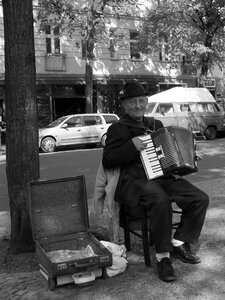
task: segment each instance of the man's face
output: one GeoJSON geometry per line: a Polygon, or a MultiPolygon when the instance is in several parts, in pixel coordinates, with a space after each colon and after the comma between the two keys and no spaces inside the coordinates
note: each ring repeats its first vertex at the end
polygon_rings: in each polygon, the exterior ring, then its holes
{"type": "Polygon", "coordinates": [[[137,120],[141,120],[144,115],[145,111],[148,101],[146,96],[140,96],[138,97],[132,98],[123,100],[122,105],[124,107],[125,113],[126,113],[132,117],[132,118],[137,120]]]}

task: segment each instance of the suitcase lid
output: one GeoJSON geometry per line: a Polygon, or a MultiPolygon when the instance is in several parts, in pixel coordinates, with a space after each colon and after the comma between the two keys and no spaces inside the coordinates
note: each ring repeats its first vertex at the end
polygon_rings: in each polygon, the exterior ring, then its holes
{"type": "Polygon", "coordinates": [[[88,215],[88,211],[85,179],[83,175],[81,176],[50,180],[42,180],[29,183],[29,206],[31,223],[34,240],[39,240],[48,237],[86,231],[89,227],[88,215]]]}

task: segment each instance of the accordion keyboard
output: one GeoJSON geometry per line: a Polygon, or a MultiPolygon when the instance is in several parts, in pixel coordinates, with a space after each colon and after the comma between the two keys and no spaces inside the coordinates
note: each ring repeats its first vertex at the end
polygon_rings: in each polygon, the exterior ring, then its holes
{"type": "Polygon", "coordinates": [[[143,142],[147,143],[147,145],[146,147],[140,154],[143,166],[145,170],[147,177],[150,180],[159,177],[163,175],[163,171],[159,160],[158,155],[155,149],[152,139],[150,135],[147,135],[139,137],[143,142]]]}

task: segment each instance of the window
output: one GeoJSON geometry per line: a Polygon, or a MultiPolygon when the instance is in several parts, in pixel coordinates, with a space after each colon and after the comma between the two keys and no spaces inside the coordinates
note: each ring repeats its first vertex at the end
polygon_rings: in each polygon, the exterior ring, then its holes
{"type": "Polygon", "coordinates": [[[154,108],[156,103],[154,102],[150,103],[148,103],[145,111],[146,114],[151,114],[154,108]]]}
{"type": "Polygon", "coordinates": [[[63,124],[63,121],[68,117],[64,116],[62,117],[57,119],[51,123],[46,126],[48,128],[52,128],[57,126],[61,124],[62,122],[63,124]]]}
{"type": "Polygon", "coordinates": [[[103,124],[102,118],[100,116],[96,116],[96,123],[99,125],[103,124]]]}
{"type": "Polygon", "coordinates": [[[219,112],[224,110],[222,106],[220,106],[216,103],[214,103],[215,111],[219,111],[219,112]]]}
{"type": "Polygon", "coordinates": [[[164,115],[166,113],[174,113],[174,111],[172,103],[166,103],[162,104],[159,104],[158,108],[157,108],[156,112],[164,115]]]}
{"type": "Polygon", "coordinates": [[[213,104],[214,103],[206,103],[205,106],[205,110],[208,112],[215,112],[215,108],[213,104]]]}
{"type": "Polygon", "coordinates": [[[45,29],[46,39],[46,52],[49,53],[60,53],[61,49],[60,48],[60,35],[59,26],[53,27],[52,27],[49,25],[47,25],[45,29]]]}
{"type": "Polygon", "coordinates": [[[215,109],[213,105],[211,104],[213,103],[198,103],[197,106],[198,111],[201,112],[215,112],[215,109]]]}
{"type": "Polygon", "coordinates": [[[70,118],[70,119],[66,121],[67,126],[70,127],[80,127],[81,125],[81,118],[79,117],[74,117],[70,118]]]}
{"type": "Polygon", "coordinates": [[[97,121],[95,116],[84,116],[83,119],[83,125],[86,126],[98,125],[97,121]]]}
{"type": "Polygon", "coordinates": [[[204,105],[199,103],[198,102],[197,107],[198,112],[204,112],[205,111],[204,106],[204,105]]]}
{"type": "Polygon", "coordinates": [[[118,118],[116,116],[110,115],[103,115],[104,118],[107,124],[109,124],[114,123],[118,121],[118,118]]]}
{"type": "Polygon", "coordinates": [[[179,105],[180,112],[186,112],[190,111],[190,107],[189,104],[186,104],[184,103],[179,105]]]}
{"type": "Polygon", "coordinates": [[[190,108],[191,112],[197,112],[198,111],[197,107],[197,103],[190,103],[190,108]]]}
{"type": "Polygon", "coordinates": [[[137,32],[132,32],[131,30],[130,35],[130,58],[133,59],[140,59],[141,55],[140,57],[139,44],[139,33],[137,32]]]}

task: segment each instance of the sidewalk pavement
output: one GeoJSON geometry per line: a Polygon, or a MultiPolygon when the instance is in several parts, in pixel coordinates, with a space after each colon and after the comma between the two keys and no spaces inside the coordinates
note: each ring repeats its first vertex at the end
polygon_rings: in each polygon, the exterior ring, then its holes
{"type": "Polygon", "coordinates": [[[3,161],[5,161],[6,155],[6,146],[4,145],[0,145],[0,162],[3,161]]]}
{"type": "MultiPolygon", "coordinates": [[[[0,300],[68,300],[72,299],[81,300],[131,300],[135,299],[150,300],[158,299],[177,300],[187,299],[200,300],[220,300],[225,299],[225,288],[224,284],[225,272],[225,198],[223,190],[225,179],[221,178],[216,180],[210,180],[198,183],[197,185],[209,194],[210,198],[210,205],[208,210],[204,227],[199,241],[198,250],[198,254],[202,260],[201,264],[195,265],[186,264],[174,259],[174,266],[178,280],[172,283],[167,283],[160,281],[157,277],[154,253],[152,253],[152,267],[148,268],[144,265],[142,252],[140,255],[140,242],[137,248],[134,244],[133,254],[137,254],[128,257],[129,264],[124,273],[115,277],[104,279],[100,278],[88,285],[80,287],[73,284],[65,285],[57,287],[53,292],[48,289],[47,280],[37,271],[31,272],[5,273],[0,270],[0,300]]],[[[0,237],[7,236],[10,232],[10,225],[9,212],[0,212],[0,237]]]]}

